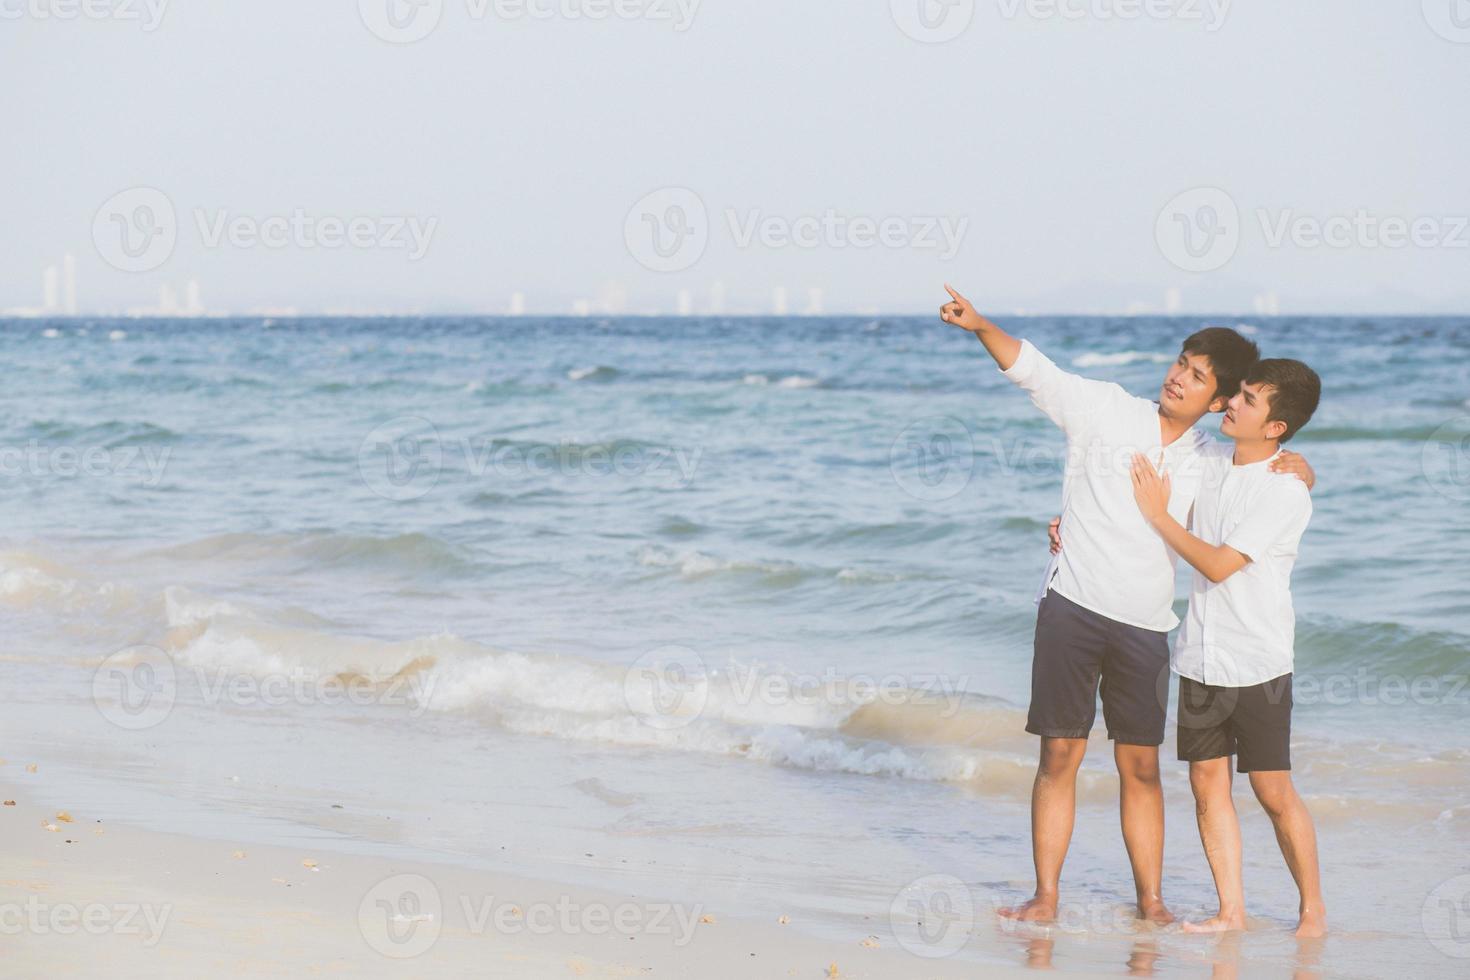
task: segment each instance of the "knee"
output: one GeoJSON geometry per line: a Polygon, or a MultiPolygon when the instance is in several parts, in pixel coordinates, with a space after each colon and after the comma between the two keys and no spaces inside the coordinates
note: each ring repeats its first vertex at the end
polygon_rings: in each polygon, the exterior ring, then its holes
{"type": "Polygon", "coordinates": [[[1192,765],[1190,771],[1190,782],[1196,805],[1196,814],[1203,814],[1220,801],[1229,799],[1232,791],[1231,777],[1228,764],[1215,766],[1200,764],[1192,765]]]}
{"type": "Polygon", "coordinates": [[[1252,789],[1259,803],[1271,818],[1275,819],[1280,817],[1290,808],[1295,794],[1289,779],[1280,778],[1278,774],[1263,774],[1251,773],[1252,789]]]}
{"type": "Polygon", "coordinates": [[[1125,782],[1144,785],[1158,785],[1160,781],[1160,769],[1157,751],[1129,751],[1125,753],[1118,753],[1116,757],[1117,768],[1121,779],[1125,782]]]}
{"type": "Polygon", "coordinates": [[[1071,740],[1045,739],[1042,745],[1039,766],[1041,774],[1048,777],[1066,776],[1073,773],[1079,768],[1085,753],[1086,744],[1085,740],[1071,740]]]}

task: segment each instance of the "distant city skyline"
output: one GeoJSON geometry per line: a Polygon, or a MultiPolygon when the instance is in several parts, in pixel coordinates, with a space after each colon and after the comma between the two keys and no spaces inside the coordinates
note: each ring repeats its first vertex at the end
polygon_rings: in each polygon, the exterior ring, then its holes
{"type": "MultiPolygon", "coordinates": [[[[182,295],[172,282],[160,282],[156,304],[114,308],[79,308],[74,256],[68,252],[60,263],[44,266],[40,287],[43,302],[38,306],[0,307],[0,317],[12,318],[101,317],[220,317],[241,315],[300,316],[345,315],[401,315],[406,311],[390,309],[344,308],[306,309],[292,305],[271,305],[234,310],[206,307],[202,300],[202,285],[193,277],[183,283],[182,295]]],[[[533,315],[613,316],[618,315],[677,316],[725,315],[820,316],[828,314],[824,307],[825,291],[817,286],[804,287],[805,302],[797,309],[786,286],[773,287],[767,309],[725,309],[724,283],[714,282],[704,296],[697,297],[689,288],[677,290],[666,309],[655,306],[629,308],[622,284],[608,283],[599,300],[575,298],[567,309],[529,309],[524,292],[512,292],[504,309],[438,311],[447,314],[524,316],[533,315]]],[[[1181,289],[1170,287],[1155,305],[1147,299],[1134,299],[1122,310],[1079,311],[1110,315],[1184,315],[1181,289]]],[[[1253,296],[1251,314],[1269,316],[1282,314],[1279,295],[1273,291],[1253,296]]],[[[878,309],[860,309],[841,312],[859,315],[886,315],[878,309]]],[[[997,315],[1026,315],[1034,310],[996,310],[997,315]]]]}

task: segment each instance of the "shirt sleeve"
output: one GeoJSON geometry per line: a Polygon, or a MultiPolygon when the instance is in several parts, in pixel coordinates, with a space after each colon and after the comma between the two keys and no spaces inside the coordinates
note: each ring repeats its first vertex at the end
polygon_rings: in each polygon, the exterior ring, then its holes
{"type": "Polygon", "coordinates": [[[1070,437],[1077,434],[1101,412],[1113,407],[1120,398],[1132,398],[1117,384],[1085,378],[1063,370],[1026,340],[1021,340],[1021,352],[1011,367],[1002,371],[1007,378],[1030,394],[1032,402],[1070,437]]]}
{"type": "Polygon", "coordinates": [[[1309,522],[1312,510],[1310,494],[1304,483],[1294,476],[1283,474],[1272,477],[1267,487],[1252,504],[1244,519],[1226,537],[1225,544],[1254,561],[1262,559],[1272,548],[1284,545],[1294,547],[1309,522]]]}

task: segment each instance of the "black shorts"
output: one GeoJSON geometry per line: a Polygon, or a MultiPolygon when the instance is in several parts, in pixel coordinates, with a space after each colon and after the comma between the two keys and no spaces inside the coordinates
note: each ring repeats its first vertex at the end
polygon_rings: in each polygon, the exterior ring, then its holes
{"type": "Polygon", "coordinates": [[[1169,675],[1169,653],[1167,633],[1124,624],[1083,607],[1049,589],[1039,604],[1035,635],[1030,707],[1025,731],[1045,737],[1086,738],[1092,727],[1100,688],[1108,737],[1121,743],[1154,746],[1163,743],[1169,675]]]}
{"type": "Polygon", "coordinates": [[[1178,708],[1178,756],[1181,761],[1198,762],[1236,755],[1238,773],[1290,770],[1290,737],[1292,704],[1292,673],[1248,687],[1223,687],[1205,684],[1181,675],[1178,708]]]}

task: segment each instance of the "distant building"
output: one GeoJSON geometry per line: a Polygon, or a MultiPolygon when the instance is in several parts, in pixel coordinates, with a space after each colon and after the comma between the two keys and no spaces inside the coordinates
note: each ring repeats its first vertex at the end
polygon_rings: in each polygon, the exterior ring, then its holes
{"type": "Polygon", "coordinates": [[[54,265],[48,265],[43,272],[43,300],[42,309],[49,314],[57,311],[59,305],[58,298],[58,268],[54,265]]]}
{"type": "Polygon", "coordinates": [[[63,258],[62,289],[62,297],[63,311],[70,316],[75,316],[77,312],[77,298],[76,265],[74,256],[68,252],[63,258]]]}
{"type": "Polygon", "coordinates": [[[824,290],[820,287],[808,287],[808,302],[804,314],[811,316],[820,316],[823,312],[824,290]]]}

